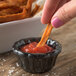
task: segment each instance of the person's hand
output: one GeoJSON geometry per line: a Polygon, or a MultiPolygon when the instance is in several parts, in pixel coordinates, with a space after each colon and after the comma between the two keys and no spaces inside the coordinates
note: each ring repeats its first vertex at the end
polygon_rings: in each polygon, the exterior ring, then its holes
{"type": "Polygon", "coordinates": [[[43,24],[47,24],[47,23],[51,22],[52,25],[56,28],[60,27],[61,26],[73,18],[76,17],[76,0],[46,0],[44,7],[42,16],[41,21],[43,24]]]}

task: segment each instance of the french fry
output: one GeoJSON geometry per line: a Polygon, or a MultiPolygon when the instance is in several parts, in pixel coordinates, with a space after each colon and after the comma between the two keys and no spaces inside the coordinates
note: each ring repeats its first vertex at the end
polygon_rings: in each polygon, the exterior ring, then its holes
{"type": "Polygon", "coordinates": [[[36,4],[34,9],[32,11],[31,16],[34,16],[37,12],[40,6],[36,4]]]}
{"type": "Polygon", "coordinates": [[[43,4],[41,7],[39,7],[36,13],[36,14],[40,12],[43,8],[43,4]]]}
{"type": "Polygon", "coordinates": [[[11,5],[19,6],[23,6],[26,5],[28,0],[7,0],[7,2],[11,5]]]}
{"type": "Polygon", "coordinates": [[[53,28],[53,26],[49,23],[46,28],[44,32],[40,41],[37,46],[38,47],[44,46],[44,45],[49,37],[50,34],[53,28]]]}
{"type": "Polygon", "coordinates": [[[6,1],[0,1],[0,7],[5,7],[9,5],[6,1]]]}
{"type": "Polygon", "coordinates": [[[10,6],[2,9],[1,11],[0,9],[0,12],[4,9],[5,10],[6,9],[12,9],[12,11],[16,10],[15,9],[19,11],[14,12],[9,12],[11,11],[7,12],[5,11],[2,15],[2,17],[0,13],[0,22],[0,23],[12,21],[17,20],[23,19],[28,17],[25,13],[27,12],[25,8],[21,8],[16,6],[10,6]],[[14,7],[14,10],[13,9],[14,7]],[[8,14],[7,15],[7,13],[8,13],[8,14]]]}
{"type": "Polygon", "coordinates": [[[30,11],[31,11],[33,0],[28,0],[26,7],[27,10],[30,11]]]}
{"type": "Polygon", "coordinates": [[[31,11],[32,7],[32,3],[36,0],[28,0],[27,5],[25,7],[30,18],[31,17],[31,13],[32,9],[31,11]]]}
{"type": "Polygon", "coordinates": [[[0,23],[8,22],[11,21],[18,20],[30,17],[34,16],[39,10],[40,8],[39,9],[40,5],[39,7],[37,4],[32,12],[32,5],[34,1],[37,1],[35,0],[1,0],[0,3],[0,23]]]}

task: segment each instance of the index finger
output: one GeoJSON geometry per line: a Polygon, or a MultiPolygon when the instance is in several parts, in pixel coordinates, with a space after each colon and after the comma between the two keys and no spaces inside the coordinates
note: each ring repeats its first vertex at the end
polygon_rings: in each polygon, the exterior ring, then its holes
{"type": "Polygon", "coordinates": [[[49,22],[51,19],[58,5],[60,1],[61,0],[46,0],[44,7],[42,16],[41,21],[44,25],[45,24],[49,23],[49,22]]]}

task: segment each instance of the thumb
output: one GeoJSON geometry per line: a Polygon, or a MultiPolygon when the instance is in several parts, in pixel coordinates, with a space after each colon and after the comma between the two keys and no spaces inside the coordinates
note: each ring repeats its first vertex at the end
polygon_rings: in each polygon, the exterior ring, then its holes
{"type": "Polygon", "coordinates": [[[73,18],[76,17],[76,1],[71,1],[65,4],[60,8],[59,8],[55,14],[53,16],[51,22],[54,27],[57,28],[61,26],[73,18]]]}

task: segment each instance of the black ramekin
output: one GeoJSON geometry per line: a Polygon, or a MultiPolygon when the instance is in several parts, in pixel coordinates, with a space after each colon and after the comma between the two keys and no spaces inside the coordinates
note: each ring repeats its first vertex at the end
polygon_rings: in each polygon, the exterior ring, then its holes
{"type": "Polygon", "coordinates": [[[52,69],[53,65],[54,66],[58,55],[61,51],[61,46],[58,42],[51,39],[48,39],[46,44],[49,46],[54,48],[53,52],[45,53],[43,53],[39,54],[41,53],[38,54],[34,53],[36,54],[30,53],[26,53],[21,51],[20,48],[21,47],[28,44],[32,42],[39,42],[40,40],[40,38],[38,37],[32,37],[34,38],[30,38],[22,39],[16,42],[13,47],[13,52],[18,56],[19,60],[20,63],[19,63],[24,70],[31,73],[42,73],[47,72],[52,69]]]}

